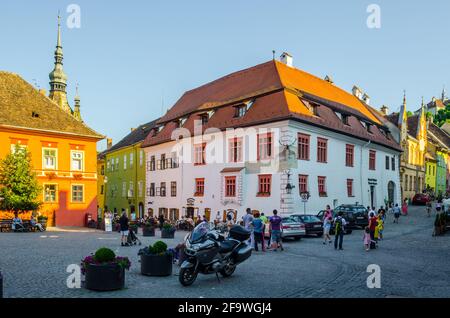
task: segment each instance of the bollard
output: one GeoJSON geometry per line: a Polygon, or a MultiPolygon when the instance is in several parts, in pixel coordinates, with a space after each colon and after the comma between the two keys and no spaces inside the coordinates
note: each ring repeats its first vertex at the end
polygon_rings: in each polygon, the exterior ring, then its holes
{"type": "Polygon", "coordinates": [[[3,298],[3,277],[1,271],[0,272],[0,298],[3,298]]]}

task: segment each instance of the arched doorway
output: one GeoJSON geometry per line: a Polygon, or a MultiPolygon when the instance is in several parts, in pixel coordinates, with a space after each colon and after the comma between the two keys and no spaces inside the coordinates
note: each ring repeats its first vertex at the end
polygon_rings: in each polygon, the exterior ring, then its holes
{"type": "Polygon", "coordinates": [[[396,186],[394,182],[392,181],[391,180],[388,184],[388,199],[389,203],[393,203],[394,204],[396,202],[395,193],[396,186]]]}

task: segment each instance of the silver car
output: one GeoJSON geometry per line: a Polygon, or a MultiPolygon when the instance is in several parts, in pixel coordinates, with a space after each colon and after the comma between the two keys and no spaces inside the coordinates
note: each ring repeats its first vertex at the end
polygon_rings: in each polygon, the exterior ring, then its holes
{"type": "MultiPolygon", "coordinates": [[[[306,236],[306,231],[305,224],[297,221],[294,219],[290,217],[282,217],[282,233],[281,235],[282,239],[288,238],[292,238],[296,240],[300,240],[302,236],[303,237],[306,236]]],[[[265,232],[265,237],[269,237],[270,235],[269,228],[271,227],[267,226],[266,225],[265,232]]]]}

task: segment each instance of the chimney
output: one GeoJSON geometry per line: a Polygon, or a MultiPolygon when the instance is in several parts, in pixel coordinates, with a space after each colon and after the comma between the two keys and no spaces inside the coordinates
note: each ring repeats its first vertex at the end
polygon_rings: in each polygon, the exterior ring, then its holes
{"type": "Polygon", "coordinates": [[[109,150],[112,146],[112,138],[107,138],[107,149],[109,150]]]}
{"type": "Polygon", "coordinates": [[[44,89],[39,89],[39,93],[44,96],[46,96],[46,90],[44,89]]]}
{"type": "Polygon", "coordinates": [[[381,111],[386,117],[388,114],[389,110],[388,106],[384,105],[383,105],[380,110],[381,110],[381,111]]]}
{"type": "Polygon", "coordinates": [[[293,58],[289,53],[285,52],[284,51],[280,57],[280,61],[290,67],[293,67],[293,58]]]}
{"type": "Polygon", "coordinates": [[[358,86],[354,85],[352,89],[352,91],[353,95],[357,97],[357,98],[361,100],[362,99],[362,95],[363,95],[362,91],[358,86]]]}
{"type": "Polygon", "coordinates": [[[324,79],[326,81],[330,83],[330,84],[334,84],[334,82],[330,76],[328,75],[326,75],[324,79]]]}
{"type": "Polygon", "coordinates": [[[362,98],[364,102],[368,105],[370,105],[370,97],[366,94],[364,94],[362,98]]]}

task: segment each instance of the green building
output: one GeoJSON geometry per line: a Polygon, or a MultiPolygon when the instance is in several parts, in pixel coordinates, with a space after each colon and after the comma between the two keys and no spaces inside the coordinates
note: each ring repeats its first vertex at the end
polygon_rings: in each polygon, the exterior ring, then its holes
{"type": "Polygon", "coordinates": [[[106,164],[104,183],[105,203],[105,209],[119,214],[124,209],[130,217],[134,212],[137,218],[144,216],[145,190],[145,171],[146,163],[144,150],[141,148],[141,144],[150,131],[154,128],[156,121],[152,121],[132,130],[129,134],[117,143],[102,153],[103,160],[106,164]]]}
{"type": "Polygon", "coordinates": [[[436,160],[435,169],[435,195],[445,195],[447,191],[448,168],[447,168],[450,150],[450,136],[445,132],[433,123],[431,122],[428,127],[430,136],[435,146],[435,156],[436,160]]]}

